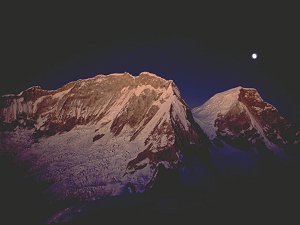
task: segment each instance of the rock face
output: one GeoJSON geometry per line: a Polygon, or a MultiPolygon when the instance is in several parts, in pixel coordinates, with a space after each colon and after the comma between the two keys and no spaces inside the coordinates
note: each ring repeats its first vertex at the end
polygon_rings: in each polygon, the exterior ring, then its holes
{"type": "Polygon", "coordinates": [[[211,140],[221,140],[230,145],[241,149],[252,148],[272,150],[275,154],[281,154],[283,150],[287,150],[295,146],[299,146],[300,140],[300,132],[279,114],[278,110],[270,104],[263,101],[256,89],[250,88],[237,87],[215,95],[200,107],[197,107],[192,110],[195,120],[207,134],[211,140]]]}
{"type": "Polygon", "coordinates": [[[151,185],[157,175],[158,167],[162,165],[166,168],[177,168],[180,164],[185,151],[190,151],[196,147],[196,151],[207,151],[207,145],[206,137],[194,120],[190,111],[181,97],[178,89],[173,81],[165,80],[151,73],[144,72],[137,76],[133,76],[127,73],[121,74],[99,75],[89,79],[74,81],[56,90],[47,91],[37,87],[30,88],[16,95],[5,95],[0,98],[0,133],[1,137],[0,150],[6,152],[13,152],[19,160],[27,162],[30,169],[30,173],[40,180],[51,183],[49,192],[59,199],[74,198],[88,199],[99,196],[118,195],[124,192],[142,192],[151,185]]]}

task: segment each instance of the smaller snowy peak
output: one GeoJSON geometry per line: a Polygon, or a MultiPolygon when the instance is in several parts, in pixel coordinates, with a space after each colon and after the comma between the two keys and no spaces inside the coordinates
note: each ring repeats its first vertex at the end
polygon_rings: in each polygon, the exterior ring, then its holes
{"type": "Polygon", "coordinates": [[[238,102],[240,91],[242,88],[240,85],[239,87],[233,88],[229,90],[219,93],[215,95],[202,105],[202,106],[192,109],[192,112],[195,120],[206,132],[210,139],[214,139],[216,136],[216,132],[215,121],[217,118],[219,114],[226,114],[232,106],[238,102]]]}
{"type": "Polygon", "coordinates": [[[281,116],[276,108],[270,104],[264,101],[258,92],[255,88],[245,88],[240,86],[235,88],[216,94],[201,106],[193,109],[192,112],[195,120],[206,133],[212,141],[217,137],[222,139],[231,144],[235,144],[241,146],[256,146],[261,145],[265,146],[269,149],[284,148],[299,139],[296,134],[297,133],[297,129],[281,116]]]}

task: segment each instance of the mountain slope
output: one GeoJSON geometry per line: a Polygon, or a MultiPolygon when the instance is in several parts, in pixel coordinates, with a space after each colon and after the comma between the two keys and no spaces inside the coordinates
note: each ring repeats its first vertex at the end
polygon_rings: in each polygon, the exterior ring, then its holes
{"type": "Polygon", "coordinates": [[[29,88],[19,94],[2,96],[0,100],[0,132],[1,138],[0,151],[14,153],[19,161],[28,162],[31,174],[40,180],[51,183],[48,191],[58,199],[75,198],[87,199],[99,196],[117,195],[128,192],[142,192],[154,182],[160,164],[167,168],[177,168],[180,164],[185,151],[193,151],[188,146],[196,146],[196,151],[206,151],[207,138],[195,122],[186,104],[181,98],[179,91],[173,81],[168,81],[150,73],[144,72],[135,77],[127,73],[121,74],[101,75],[88,79],[71,82],[56,90],[49,91],[36,87],[29,88]]]}
{"type": "Polygon", "coordinates": [[[263,100],[255,88],[249,88],[237,87],[215,95],[202,105],[193,109],[192,112],[195,120],[207,134],[211,140],[218,139],[222,140],[238,148],[249,148],[253,147],[260,148],[266,148],[280,155],[281,149],[287,149],[300,144],[300,133],[298,129],[289,123],[281,116],[276,108],[270,104],[263,101],[263,100]]]}

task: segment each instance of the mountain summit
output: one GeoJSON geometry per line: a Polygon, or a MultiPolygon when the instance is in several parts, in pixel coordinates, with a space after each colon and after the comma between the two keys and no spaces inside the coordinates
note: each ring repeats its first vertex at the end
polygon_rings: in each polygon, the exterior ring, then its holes
{"type": "Polygon", "coordinates": [[[300,143],[300,134],[294,126],[281,116],[276,108],[263,100],[257,90],[253,88],[236,87],[232,89],[216,94],[201,106],[197,107],[192,110],[193,115],[196,121],[206,133],[211,140],[219,139],[239,148],[246,148],[251,147],[266,148],[277,153],[279,149],[287,149],[300,143]]]}
{"type": "Polygon", "coordinates": [[[71,82],[56,90],[44,90],[39,87],[32,87],[16,95],[5,95],[0,98],[1,149],[7,152],[14,152],[20,160],[28,162],[30,166],[30,172],[40,180],[51,183],[49,190],[57,199],[75,198],[87,199],[101,196],[109,196],[118,195],[125,192],[142,192],[154,182],[160,166],[167,168],[177,168],[180,164],[185,150],[191,146],[196,147],[197,151],[206,151],[206,137],[194,120],[186,104],[182,99],[179,91],[173,81],[164,79],[148,72],[144,72],[137,76],[133,76],[127,73],[104,75],[99,75],[92,78],[71,82]]]}

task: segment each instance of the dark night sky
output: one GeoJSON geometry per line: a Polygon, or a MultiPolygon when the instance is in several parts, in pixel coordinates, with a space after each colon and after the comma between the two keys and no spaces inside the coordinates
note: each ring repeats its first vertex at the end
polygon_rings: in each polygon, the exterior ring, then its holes
{"type": "Polygon", "coordinates": [[[300,70],[298,64],[300,46],[298,33],[300,17],[294,5],[270,5],[251,2],[241,5],[219,5],[207,6],[202,4],[198,6],[186,5],[154,5],[150,3],[131,6],[117,4],[93,6],[86,7],[81,5],[63,6],[44,5],[43,7],[26,5],[15,5],[4,7],[4,12],[1,16],[1,65],[0,94],[15,93],[34,85],[39,85],[46,89],[55,89],[73,80],[90,77],[99,74],[107,74],[115,72],[127,72],[136,75],[143,71],[149,71],[175,81],[187,103],[192,107],[199,105],[216,93],[237,86],[254,87],[258,89],[264,99],[274,105],[289,120],[299,124],[299,84],[297,80],[300,70]],[[252,52],[258,52],[258,58],[255,62],[250,57],[252,52]]]}

